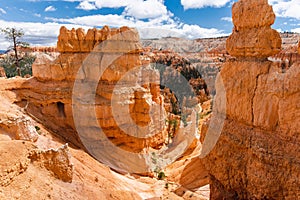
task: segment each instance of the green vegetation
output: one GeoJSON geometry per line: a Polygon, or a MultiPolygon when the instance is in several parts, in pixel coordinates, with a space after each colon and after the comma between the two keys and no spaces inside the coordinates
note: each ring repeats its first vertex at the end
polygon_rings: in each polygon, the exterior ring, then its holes
{"type": "Polygon", "coordinates": [[[171,101],[172,109],[171,113],[176,114],[174,115],[178,115],[180,113],[180,109],[178,103],[178,101],[173,99],[172,97],[170,100],[171,101]]]}
{"type": "Polygon", "coordinates": [[[174,135],[175,135],[178,124],[178,121],[175,119],[171,120],[166,120],[168,127],[168,139],[167,143],[168,145],[173,137],[174,139],[174,135]]]}
{"type": "Polygon", "coordinates": [[[20,76],[24,77],[26,75],[32,75],[32,65],[35,60],[35,57],[27,54],[25,54],[19,62],[19,67],[17,71],[17,69],[14,56],[7,55],[4,59],[0,60],[0,66],[4,68],[6,75],[9,78],[17,76],[17,75],[20,76]]]}
{"type": "Polygon", "coordinates": [[[164,180],[166,177],[165,173],[162,171],[161,170],[158,174],[158,179],[160,180],[164,180]]]}
{"type": "Polygon", "coordinates": [[[187,116],[189,115],[186,114],[182,114],[181,116],[181,120],[183,123],[185,128],[188,124],[187,123],[187,116]]]}
{"type": "MultiPolygon", "coordinates": [[[[152,152],[152,158],[151,156],[152,163],[156,165],[157,163],[157,158],[155,152],[152,152]]],[[[154,169],[154,171],[155,171],[155,170],[154,169]]]]}
{"type": "Polygon", "coordinates": [[[41,128],[39,126],[35,126],[35,129],[39,135],[42,133],[40,132],[41,128]]]}
{"type": "Polygon", "coordinates": [[[35,57],[28,54],[19,52],[20,47],[21,48],[25,48],[29,46],[29,44],[23,41],[22,40],[22,36],[23,38],[24,34],[23,30],[19,30],[15,28],[7,28],[3,29],[0,29],[1,33],[5,35],[5,39],[11,43],[11,47],[8,47],[8,51],[13,51],[13,53],[8,54],[5,58],[0,61],[0,66],[2,66],[5,70],[7,78],[8,77],[20,76],[24,76],[28,74],[32,76],[32,70],[31,68],[33,63],[35,59],[35,57]]]}
{"type": "Polygon", "coordinates": [[[167,183],[169,182],[165,183],[165,188],[168,189],[169,189],[169,183],[167,183]]]}
{"type": "Polygon", "coordinates": [[[203,113],[200,115],[200,119],[203,119],[212,113],[211,109],[210,111],[203,113]]]}
{"type": "Polygon", "coordinates": [[[157,166],[154,170],[154,171],[157,175],[157,178],[160,180],[164,180],[166,177],[165,173],[163,172],[161,168],[157,166]]]}

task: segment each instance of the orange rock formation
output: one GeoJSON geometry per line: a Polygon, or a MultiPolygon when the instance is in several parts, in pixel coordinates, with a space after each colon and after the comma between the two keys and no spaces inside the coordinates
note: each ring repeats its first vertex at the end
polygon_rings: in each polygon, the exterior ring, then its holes
{"type": "MultiPolygon", "coordinates": [[[[28,109],[35,116],[49,122],[48,125],[53,129],[64,132],[61,135],[77,145],[81,145],[75,130],[72,109],[72,94],[73,87],[79,69],[84,71],[84,77],[79,77],[84,81],[99,82],[96,92],[96,102],[95,109],[98,122],[107,136],[114,144],[130,151],[140,151],[144,148],[146,144],[155,148],[161,145],[165,140],[168,134],[164,131],[165,121],[165,115],[163,111],[162,98],[160,94],[159,85],[157,90],[152,83],[159,83],[159,75],[154,71],[144,66],[139,73],[142,64],[139,55],[141,49],[139,41],[139,36],[136,30],[125,27],[118,29],[111,29],[105,25],[101,30],[91,29],[85,34],[83,29],[76,29],[68,30],[64,27],[61,28],[57,44],[57,48],[61,53],[57,58],[53,58],[45,54],[38,56],[33,66],[33,76],[37,78],[24,87],[30,89],[29,93],[21,92],[20,97],[24,100],[30,101],[28,109]],[[140,127],[147,126],[148,135],[158,134],[154,137],[144,138],[133,137],[133,135],[146,134],[132,125],[131,117],[140,127]],[[101,77],[98,77],[104,65],[102,59],[108,59],[104,56],[111,56],[111,62],[103,72],[101,77]],[[120,120],[116,122],[112,107],[123,115],[116,117],[120,120]],[[125,133],[119,127],[123,127],[127,131],[131,131],[131,136],[125,133]],[[151,80],[144,82],[144,77],[151,80]],[[151,109],[152,116],[148,115],[151,109]],[[43,88],[47,87],[47,93],[43,88]],[[125,76],[126,72],[130,75],[125,76]]],[[[78,116],[81,120],[81,128],[88,129],[95,126],[91,121],[92,116],[78,116]]],[[[83,96],[82,90],[78,95],[83,96]]]]}
{"type": "Polygon", "coordinates": [[[206,167],[210,174],[211,184],[211,199],[295,199],[299,198],[300,178],[300,157],[299,147],[300,139],[299,135],[300,129],[300,109],[299,105],[300,97],[300,63],[294,63],[287,71],[283,71],[278,64],[266,60],[265,58],[276,53],[280,50],[280,39],[277,32],[268,28],[274,21],[274,15],[266,0],[241,0],[233,5],[233,20],[235,27],[233,34],[227,39],[227,51],[238,58],[234,61],[227,61],[223,67],[220,75],[223,80],[226,93],[223,97],[221,90],[217,91],[216,102],[216,111],[214,115],[222,114],[226,115],[225,123],[218,141],[215,147],[205,159],[206,167]],[[226,101],[226,111],[220,111],[220,102],[226,101]]]}
{"type": "Polygon", "coordinates": [[[58,38],[57,47],[58,51],[62,53],[90,52],[93,50],[95,51],[94,47],[95,47],[105,40],[111,41],[105,45],[110,45],[110,52],[118,52],[123,51],[124,53],[128,53],[127,49],[140,50],[140,39],[138,34],[136,30],[126,27],[122,27],[118,29],[111,29],[107,26],[105,26],[99,30],[95,28],[93,29],[89,29],[87,33],[81,28],[69,30],[64,27],[61,27],[60,34],[58,38]]]}
{"type": "MultiPolygon", "coordinates": [[[[68,30],[62,26],[56,47],[61,53],[51,55],[40,53],[32,67],[33,78],[24,81],[21,86],[9,88],[17,93],[16,103],[66,141],[88,151],[91,154],[102,162],[120,171],[127,169],[142,173],[155,170],[157,166],[151,162],[151,155],[148,151],[160,150],[168,144],[172,143],[173,147],[177,147],[181,142],[189,141],[179,151],[183,151],[195,137],[196,132],[195,126],[188,122],[192,120],[196,123],[196,115],[191,116],[192,110],[185,109],[188,115],[184,125],[177,116],[166,115],[166,109],[164,98],[161,92],[159,71],[154,69],[149,63],[143,63],[138,33],[135,29],[124,27],[117,29],[111,29],[105,25],[101,30],[91,29],[85,34],[82,29],[76,29],[68,30]],[[173,125],[165,119],[171,116],[173,125]],[[171,134],[167,132],[171,129],[177,129],[171,134]],[[174,137],[178,133],[179,137],[174,137]],[[123,164],[120,159],[124,160],[123,164]]],[[[199,103],[191,99],[182,97],[187,107],[199,103]]],[[[195,85],[200,85],[204,83],[195,81],[195,85]]]]}
{"type": "Polygon", "coordinates": [[[237,3],[233,5],[232,10],[232,14],[234,26],[233,33],[227,40],[226,47],[227,45],[227,50],[232,56],[241,57],[249,57],[264,58],[275,54],[279,52],[281,48],[281,40],[280,36],[278,32],[269,27],[274,23],[275,19],[275,15],[272,9],[267,0],[263,0],[251,1],[244,0],[237,3]]]}
{"type": "Polygon", "coordinates": [[[0,77],[6,77],[6,75],[5,71],[3,67],[0,67],[0,77]]]}

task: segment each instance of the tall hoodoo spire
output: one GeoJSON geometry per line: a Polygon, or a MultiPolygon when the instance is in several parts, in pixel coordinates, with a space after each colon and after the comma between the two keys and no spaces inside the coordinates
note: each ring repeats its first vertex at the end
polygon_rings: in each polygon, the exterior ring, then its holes
{"type": "Polygon", "coordinates": [[[232,10],[232,15],[234,27],[232,35],[228,39],[226,43],[226,47],[228,52],[233,56],[238,57],[251,57],[266,58],[272,55],[279,53],[281,46],[281,39],[279,33],[275,30],[271,29],[271,25],[275,22],[275,15],[271,6],[269,5],[267,0],[241,0],[233,5],[232,10]]]}

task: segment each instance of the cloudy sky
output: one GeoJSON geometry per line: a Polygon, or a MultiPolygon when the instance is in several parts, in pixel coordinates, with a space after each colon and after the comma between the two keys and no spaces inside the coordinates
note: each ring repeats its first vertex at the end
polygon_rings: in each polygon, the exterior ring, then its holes
{"type": "MultiPolygon", "coordinates": [[[[232,30],[231,13],[231,6],[236,0],[0,0],[0,28],[11,27],[22,28],[25,33],[25,40],[32,45],[55,45],[60,26],[64,25],[70,28],[84,27],[86,29],[93,27],[101,28],[104,24],[114,27],[126,26],[135,27],[138,29],[142,38],[156,38],[169,36],[190,38],[189,39],[209,37],[215,37],[229,34],[232,30]]],[[[300,32],[300,0],[269,0],[277,16],[276,22],[272,28],[282,31],[287,31],[300,32]]],[[[9,44],[0,34],[0,49],[5,49],[9,44]]]]}

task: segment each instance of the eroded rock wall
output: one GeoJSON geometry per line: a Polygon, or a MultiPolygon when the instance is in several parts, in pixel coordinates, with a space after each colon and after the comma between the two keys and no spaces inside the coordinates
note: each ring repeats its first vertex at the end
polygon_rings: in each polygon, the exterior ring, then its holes
{"type": "Polygon", "coordinates": [[[300,153],[299,149],[300,141],[300,63],[296,62],[284,72],[279,64],[267,60],[267,57],[276,54],[280,49],[278,33],[269,27],[274,21],[275,17],[271,7],[267,4],[267,0],[241,0],[233,5],[233,21],[235,26],[233,34],[227,39],[227,51],[237,57],[234,61],[226,61],[220,73],[226,93],[224,97],[217,90],[216,102],[226,101],[226,110],[217,109],[221,105],[215,104],[217,112],[221,112],[227,116],[219,139],[215,147],[205,159],[205,165],[210,174],[211,186],[211,199],[299,199],[300,178],[300,153]]]}
{"type": "MultiPolygon", "coordinates": [[[[167,136],[165,129],[165,116],[162,98],[159,88],[159,74],[149,66],[143,66],[140,58],[141,46],[139,42],[139,36],[136,30],[126,27],[114,29],[104,26],[101,30],[89,29],[86,34],[82,28],[69,30],[64,27],[61,28],[57,44],[57,48],[60,53],[56,58],[43,54],[38,57],[33,65],[33,74],[34,78],[23,84],[22,89],[17,90],[20,104],[28,104],[27,110],[36,117],[41,120],[52,129],[56,130],[62,137],[75,144],[82,146],[77,134],[73,116],[72,105],[76,110],[76,106],[72,100],[73,95],[80,99],[82,105],[88,97],[94,100],[95,110],[97,121],[111,142],[127,150],[137,152],[141,151],[146,145],[156,148],[163,144],[167,136]],[[76,81],[91,84],[96,83],[97,87],[92,94],[87,94],[88,89],[82,88],[78,91],[73,90],[76,81]],[[142,131],[136,125],[147,128],[142,131]],[[117,114],[114,117],[113,106],[117,114]],[[131,132],[129,136],[125,131],[131,132]]],[[[92,121],[94,116],[88,112],[75,117],[80,119],[80,125],[82,129],[97,126],[92,121]]]]}

